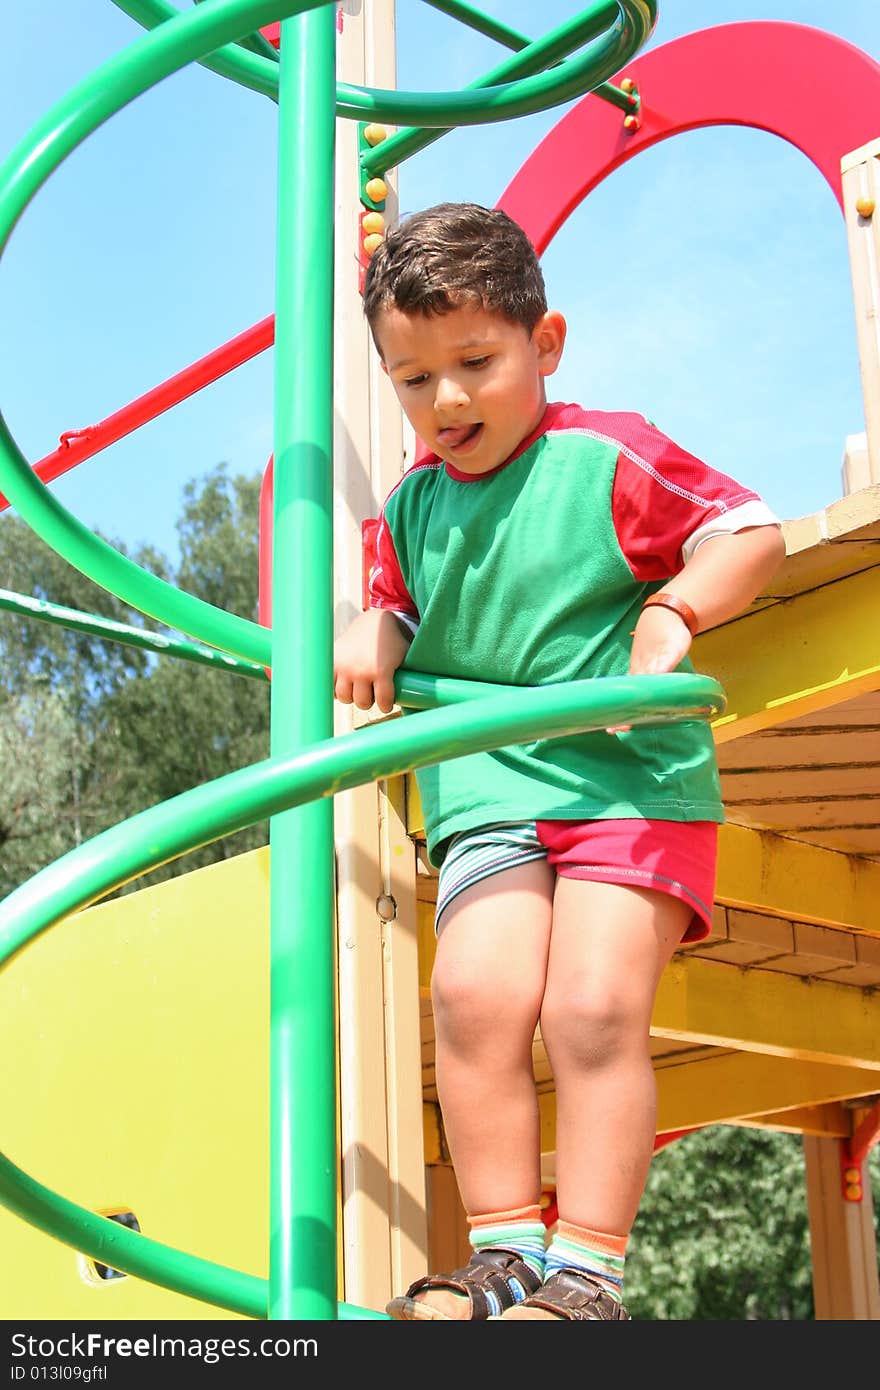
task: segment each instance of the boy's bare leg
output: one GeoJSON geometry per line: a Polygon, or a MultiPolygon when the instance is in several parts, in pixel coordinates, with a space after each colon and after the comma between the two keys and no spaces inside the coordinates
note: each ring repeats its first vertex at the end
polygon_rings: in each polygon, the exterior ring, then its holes
{"type": "MultiPolygon", "coordinates": [[[[663,893],[560,877],[556,889],[545,995],[541,1013],[541,1031],[554,1074],[557,1104],[556,1170],[558,1210],[562,1219],[588,1229],[614,1235],[628,1235],[637,1214],[653,1150],[656,1127],[656,1088],[649,1047],[649,1028],[659,979],[689,924],[691,908],[663,893]]],[[[550,1313],[528,1310],[530,1316],[552,1318],[550,1313]]]]}
{"type": "MultiPolygon", "coordinates": [[[[441,922],[432,980],[437,1085],[446,1135],[462,1201],[469,1216],[511,1210],[538,1203],[541,1188],[539,1116],[532,1061],[532,1044],[543,997],[550,936],[555,873],[543,859],[497,874],[460,894],[447,909],[441,922]]],[[[469,1315],[468,1299],[449,1290],[436,1290],[418,1296],[452,1317],[469,1315]]]]}

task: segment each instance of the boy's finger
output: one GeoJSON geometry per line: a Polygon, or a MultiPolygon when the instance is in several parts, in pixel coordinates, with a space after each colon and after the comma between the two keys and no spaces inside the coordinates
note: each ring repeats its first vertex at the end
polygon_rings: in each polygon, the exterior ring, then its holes
{"type": "Polygon", "coordinates": [[[375,703],[380,711],[387,714],[392,711],[395,701],[393,681],[377,680],[374,687],[375,703]]]}
{"type": "Polygon", "coordinates": [[[371,680],[359,679],[353,683],[353,700],[356,707],[362,710],[368,710],[373,706],[374,700],[373,684],[371,680]]]}

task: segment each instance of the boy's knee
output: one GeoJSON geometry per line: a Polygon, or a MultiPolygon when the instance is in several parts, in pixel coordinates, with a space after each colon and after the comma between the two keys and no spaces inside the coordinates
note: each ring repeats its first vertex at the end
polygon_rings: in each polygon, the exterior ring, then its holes
{"type": "Polygon", "coordinates": [[[448,1034],[453,1031],[462,1035],[497,1037],[508,1028],[513,1031],[536,1027],[540,1001],[531,985],[499,989],[498,981],[491,973],[481,969],[466,969],[459,962],[454,969],[435,969],[431,981],[432,1003],[435,1023],[448,1034]]]}
{"type": "Polygon", "coordinates": [[[640,1041],[644,1030],[624,1000],[606,996],[598,997],[565,992],[558,992],[546,996],[542,1007],[540,1021],[542,1037],[549,1053],[563,1054],[590,1068],[609,1064],[631,1048],[637,1033],[640,1041]]]}

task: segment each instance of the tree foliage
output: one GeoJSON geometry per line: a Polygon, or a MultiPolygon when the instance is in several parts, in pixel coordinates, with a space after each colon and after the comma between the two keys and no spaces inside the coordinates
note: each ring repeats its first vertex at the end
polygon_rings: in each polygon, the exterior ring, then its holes
{"type": "MultiPolygon", "coordinates": [[[[269,695],[266,683],[145,651],[3,611],[0,615],[0,772],[0,898],[62,853],[106,828],[190,788],[269,755],[269,695]]],[[[186,487],[178,531],[181,555],[176,567],[160,552],[144,547],[130,556],[150,571],[229,612],[256,620],[259,477],[230,477],[222,464],[204,479],[186,487]]],[[[135,626],[163,629],[88,580],[41,541],[21,519],[9,513],[0,519],[0,574],[4,588],[135,626]]],[[[267,826],[262,824],[205,847],[126,886],[129,891],[267,842],[267,826]]]]}
{"type": "MultiPolygon", "coordinates": [[[[814,1316],[811,1258],[803,1145],[800,1136],[731,1126],[714,1126],[684,1136],[655,1154],[626,1257],[626,1302],[632,1317],[643,1320],[811,1320],[814,1316]]],[[[874,1193],[880,1195],[880,1149],[875,1149],[868,1162],[874,1193]]],[[[880,1240],[880,1212],[875,1197],[874,1224],[880,1240]]]]}

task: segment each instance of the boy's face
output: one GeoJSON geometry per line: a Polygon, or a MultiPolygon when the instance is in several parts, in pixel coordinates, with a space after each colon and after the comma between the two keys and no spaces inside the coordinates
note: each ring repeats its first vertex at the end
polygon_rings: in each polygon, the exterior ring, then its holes
{"type": "Polygon", "coordinates": [[[561,315],[548,310],[530,335],[525,327],[482,307],[464,306],[437,316],[409,315],[393,307],[382,310],[374,329],[382,360],[406,416],[424,445],[462,473],[485,474],[504,462],[538,425],[546,407],[545,378],[557,368],[564,342],[566,325],[561,315]]]}

